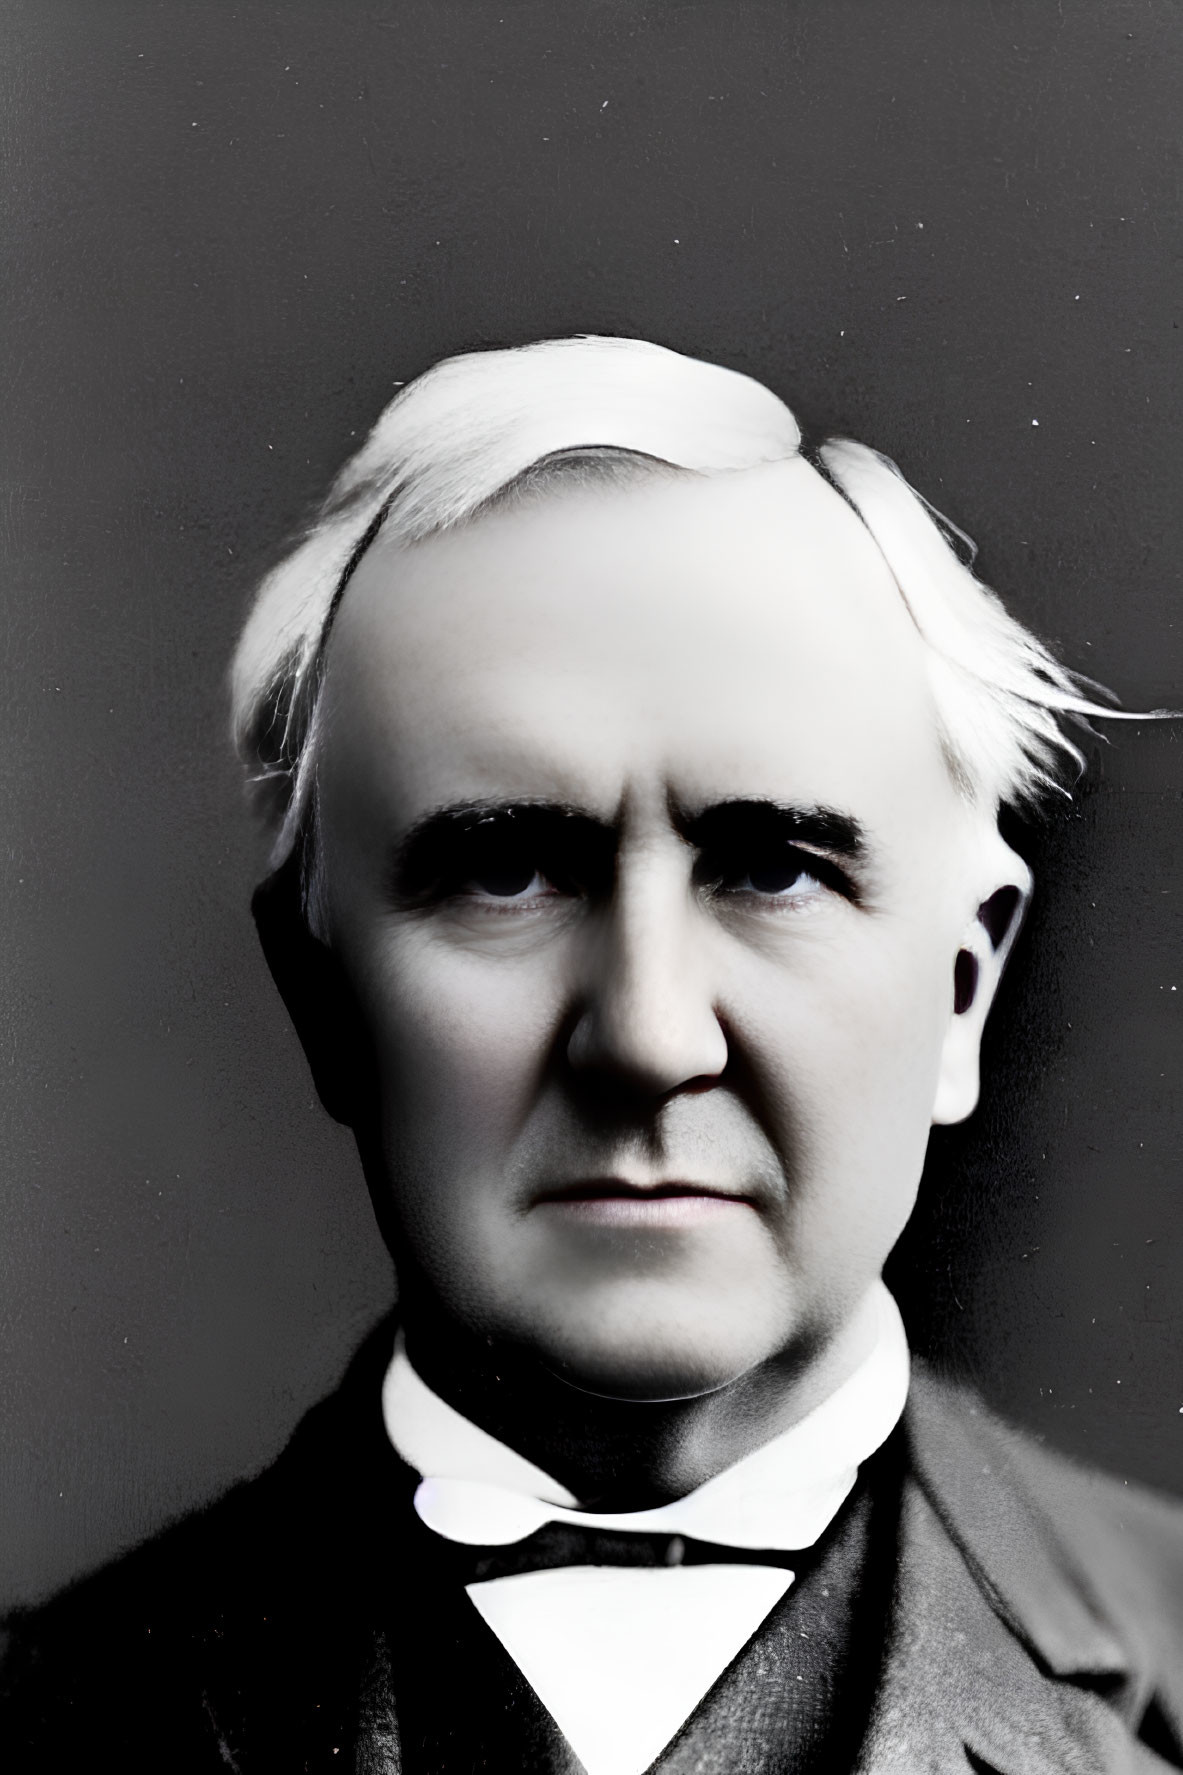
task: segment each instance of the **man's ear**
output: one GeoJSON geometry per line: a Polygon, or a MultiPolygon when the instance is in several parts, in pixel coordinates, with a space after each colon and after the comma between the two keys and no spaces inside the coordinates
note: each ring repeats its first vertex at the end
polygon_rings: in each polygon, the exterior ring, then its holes
{"type": "Polygon", "coordinates": [[[952,1012],[944,1044],[932,1118],[935,1124],[953,1124],[968,1118],[978,1103],[980,1087],[980,1048],[986,1021],[1005,968],[1029,906],[1033,883],[1029,867],[999,838],[998,845],[1004,867],[997,870],[994,884],[980,902],[953,961],[952,1012]]]}
{"type": "Polygon", "coordinates": [[[257,887],[250,906],[267,963],[304,1049],[319,1098],[331,1117],[349,1126],[356,1126],[372,1071],[369,1046],[355,1000],[335,953],[308,930],[302,900],[299,859],[295,856],[257,887]]]}

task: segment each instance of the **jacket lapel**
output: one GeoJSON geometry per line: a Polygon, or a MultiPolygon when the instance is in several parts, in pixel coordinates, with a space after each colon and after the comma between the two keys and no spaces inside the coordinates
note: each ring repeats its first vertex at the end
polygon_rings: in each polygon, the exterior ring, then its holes
{"type": "Polygon", "coordinates": [[[227,1602],[194,1636],[192,1661],[201,1686],[201,1705],[218,1758],[209,1764],[227,1775],[267,1775],[278,1769],[302,1770],[305,1775],[397,1775],[401,1764],[385,1622],[415,1605],[406,1594],[401,1533],[416,1477],[397,1460],[386,1436],[381,1414],[381,1383],[394,1337],[388,1320],[379,1326],[358,1352],[339,1390],[308,1413],[274,1467],[242,1489],[239,1522],[228,1531],[234,1578],[226,1580],[227,1602]]]}
{"type": "Polygon", "coordinates": [[[903,1498],[896,1597],[880,1692],[856,1775],[986,1775],[1162,1775],[1174,1767],[1134,1738],[1131,1727],[1148,1700],[1148,1681],[1121,1635],[1079,1581],[1056,1538],[1031,1505],[1008,1460],[1006,1446],[970,1398],[950,1404],[947,1392],[919,1370],[904,1419],[912,1456],[903,1498]]]}
{"type": "Polygon", "coordinates": [[[371,1654],[364,1672],[360,1688],[357,1714],[352,1733],[352,1775],[400,1775],[402,1768],[401,1743],[395,1706],[391,1651],[388,1634],[378,1629],[374,1635],[371,1654]]]}

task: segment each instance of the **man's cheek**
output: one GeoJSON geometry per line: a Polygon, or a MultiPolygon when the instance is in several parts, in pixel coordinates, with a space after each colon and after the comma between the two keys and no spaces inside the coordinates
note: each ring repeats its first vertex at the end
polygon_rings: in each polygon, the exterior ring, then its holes
{"type": "Polygon", "coordinates": [[[500,1171],[506,1160],[516,1132],[528,1115],[539,1070],[534,1044],[505,1032],[495,1041],[475,1017],[464,1025],[448,1015],[441,1026],[437,1007],[423,1007],[401,1020],[384,1045],[381,1084],[387,1153],[401,1187],[422,1188],[430,1175],[435,1186],[462,1192],[466,1182],[500,1171]]]}
{"type": "Polygon", "coordinates": [[[941,1029],[934,1018],[925,1023],[903,1017],[892,1006],[868,1006],[864,1001],[837,1016],[824,1014],[768,1041],[763,1093],[775,1122],[775,1143],[801,1184],[807,1177],[829,1175],[833,1183],[851,1168],[882,1167],[890,1150],[908,1154],[926,1142],[939,1061],[941,1029]]]}

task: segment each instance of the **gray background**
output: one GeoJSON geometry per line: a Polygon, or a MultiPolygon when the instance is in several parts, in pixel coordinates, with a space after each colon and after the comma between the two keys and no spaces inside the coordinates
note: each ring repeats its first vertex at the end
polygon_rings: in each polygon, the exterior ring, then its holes
{"type": "MultiPolygon", "coordinates": [[[[3,321],[3,916],[0,1599],[36,1595],[269,1459],[392,1295],[347,1136],[321,1115],[255,945],[247,899],[260,860],[225,739],[224,668],[252,581],[392,390],[444,351],[578,329],[642,334],[755,372],[815,422],[849,430],[895,455],[915,482],[984,542],[983,569],[1027,622],[1138,708],[1183,699],[1179,622],[1181,8],[1171,0],[801,0],[639,4],[616,0],[332,0],[332,4],[143,0],[4,0],[2,28],[6,288],[3,321]]],[[[976,1127],[935,1144],[920,1222],[894,1267],[916,1338],[1059,1446],[1183,1491],[1180,1148],[1181,733],[1141,724],[1116,732],[1079,795],[1033,843],[1041,895],[991,1038],[992,1081],[976,1127]]]]}

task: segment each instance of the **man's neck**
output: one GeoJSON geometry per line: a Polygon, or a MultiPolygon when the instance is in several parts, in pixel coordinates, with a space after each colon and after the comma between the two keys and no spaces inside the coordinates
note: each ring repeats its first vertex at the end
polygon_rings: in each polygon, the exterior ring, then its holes
{"type": "Polygon", "coordinates": [[[643,1509],[685,1495],[791,1427],[832,1394],[871,1352],[877,1334],[876,1298],[873,1290],[831,1337],[784,1350],[719,1390],[684,1400],[653,1402],[607,1399],[578,1389],[521,1352],[474,1337],[434,1310],[412,1307],[403,1315],[408,1357],[423,1380],[456,1410],[566,1486],[587,1507],[610,1511],[643,1509]]]}

